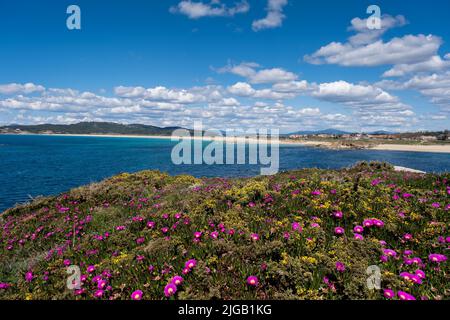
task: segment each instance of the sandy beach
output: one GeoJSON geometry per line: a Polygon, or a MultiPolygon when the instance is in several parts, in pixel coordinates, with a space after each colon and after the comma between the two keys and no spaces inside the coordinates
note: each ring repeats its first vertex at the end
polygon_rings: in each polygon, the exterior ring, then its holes
{"type": "MultiPolygon", "coordinates": [[[[380,144],[361,149],[368,150],[394,151],[417,152],[440,153],[450,153],[450,144],[432,145],[406,144],[380,144]]],[[[132,135],[96,134],[37,134],[27,133],[25,135],[59,136],[90,137],[126,138],[155,139],[181,139],[181,136],[154,136],[132,135]]],[[[278,141],[279,145],[302,146],[319,147],[340,150],[350,150],[355,148],[343,146],[337,146],[337,144],[327,141],[293,140],[279,139],[278,141]]],[[[229,143],[254,143],[263,142],[270,143],[270,140],[244,137],[219,137],[203,137],[203,140],[207,142],[212,141],[225,141],[229,143]]],[[[202,137],[191,136],[190,138],[194,140],[200,140],[202,137]]]]}

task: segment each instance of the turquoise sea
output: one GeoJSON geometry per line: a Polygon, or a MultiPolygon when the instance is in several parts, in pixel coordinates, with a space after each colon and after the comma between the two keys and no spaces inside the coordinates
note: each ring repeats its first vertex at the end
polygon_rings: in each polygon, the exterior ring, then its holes
{"type": "MultiPolygon", "coordinates": [[[[164,139],[120,138],[59,136],[19,135],[0,135],[0,212],[18,203],[26,202],[32,197],[43,195],[55,195],[75,187],[99,181],[122,172],[134,172],[147,169],[156,169],[173,174],[189,174],[199,177],[205,176],[210,177],[216,176],[225,177],[251,176],[260,174],[260,165],[174,165],[171,160],[172,147],[177,143],[164,139]]],[[[342,168],[363,160],[371,160],[386,161],[392,164],[430,172],[450,172],[450,158],[448,154],[389,151],[359,150],[338,151],[298,146],[280,146],[280,170],[298,169],[307,167],[328,168],[342,168]]]]}

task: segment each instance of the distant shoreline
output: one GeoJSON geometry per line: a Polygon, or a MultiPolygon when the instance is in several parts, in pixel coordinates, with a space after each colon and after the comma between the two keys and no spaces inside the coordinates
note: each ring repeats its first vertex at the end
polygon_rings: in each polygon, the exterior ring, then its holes
{"type": "MultiPolygon", "coordinates": [[[[420,152],[427,153],[450,153],[450,144],[444,145],[426,145],[404,144],[377,144],[372,146],[357,148],[341,146],[337,147],[332,142],[323,141],[303,140],[295,141],[283,139],[279,139],[279,145],[301,146],[308,147],[313,147],[326,148],[332,150],[347,150],[358,149],[365,150],[388,151],[420,152]]],[[[24,133],[17,134],[11,133],[2,133],[1,135],[21,136],[25,135],[38,136],[60,136],[83,137],[124,138],[155,139],[161,139],[170,140],[173,138],[184,138],[180,136],[178,137],[155,135],[131,135],[109,134],[46,134],[24,133]]],[[[242,137],[203,137],[204,141],[226,141],[232,143],[255,143],[263,141],[270,142],[270,139],[266,140],[254,138],[242,137]]],[[[192,140],[197,140],[203,139],[201,137],[190,136],[192,140]]]]}

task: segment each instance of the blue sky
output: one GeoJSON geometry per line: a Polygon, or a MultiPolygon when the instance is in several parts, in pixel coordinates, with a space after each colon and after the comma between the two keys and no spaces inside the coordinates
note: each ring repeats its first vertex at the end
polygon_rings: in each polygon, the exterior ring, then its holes
{"type": "Polygon", "coordinates": [[[382,129],[400,131],[449,128],[450,98],[450,24],[449,20],[450,2],[444,0],[426,1],[304,1],[284,0],[98,1],[18,1],[0,2],[0,124],[19,123],[69,123],[81,121],[112,121],[128,123],[136,122],[163,126],[176,125],[192,126],[194,120],[201,120],[208,126],[221,129],[229,127],[276,127],[285,132],[333,127],[348,130],[375,130],[382,129]],[[365,28],[366,8],[374,3],[381,8],[382,28],[379,32],[365,28]],[[66,26],[66,8],[73,3],[81,8],[81,30],[68,30],[66,26]]]}

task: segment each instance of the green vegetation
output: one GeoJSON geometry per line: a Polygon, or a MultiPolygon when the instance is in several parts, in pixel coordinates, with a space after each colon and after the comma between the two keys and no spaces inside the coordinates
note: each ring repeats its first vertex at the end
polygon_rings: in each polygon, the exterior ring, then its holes
{"type": "Polygon", "coordinates": [[[392,289],[394,299],[417,298],[450,299],[448,262],[450,174],[437,175],[397,172],[385,163],[362,163],[352,168],[337,171],[312,169],[281,173],[275,176],[243,179],[198,179],[188,176],[171,176],[155,171],[119,175],[97,184],[79,188],[57,197],[37,199],[32,203],[11,209],[0,216],[2,235],[0,247],[0,299],[122,299],[139,298],[152,299],[385,299],[392,289]],[[79,265],[83,276],[81,290],[67,290],[67,265],[79,265]],[[380,266],[382,290],[368,290],[366,269],[372,265],[380,266]],[[182,276],[182,283],[170,284],[176,275],[182,276]]]}

